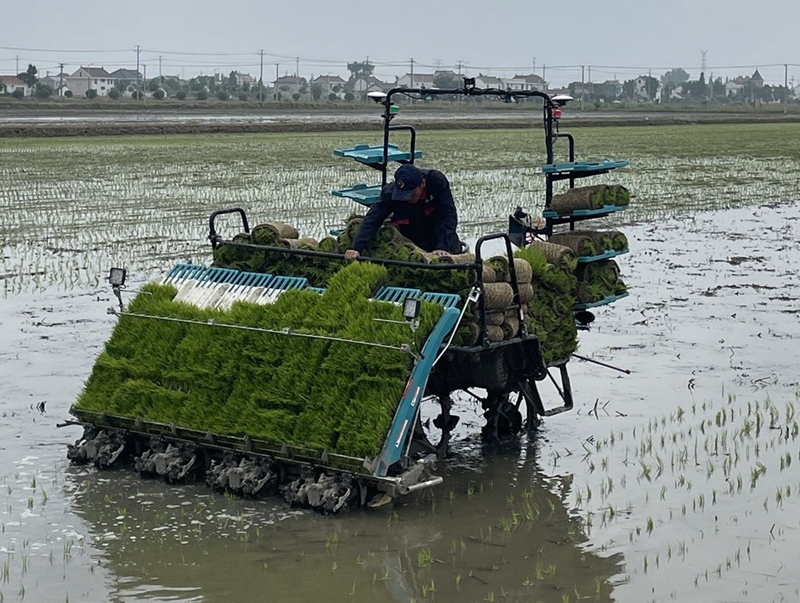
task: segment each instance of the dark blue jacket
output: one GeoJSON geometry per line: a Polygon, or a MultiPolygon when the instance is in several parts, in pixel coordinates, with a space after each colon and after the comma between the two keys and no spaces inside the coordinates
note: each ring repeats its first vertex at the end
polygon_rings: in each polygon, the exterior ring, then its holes
{"type": "Polygon", "coordinates": [[[433,169],[427,170],[422,169],[426,183],[426,197],[414,204],[400,201],[391,201],[395,183],[387,184],[382,191],[380,200],[371,206],[350,248],[362,253],[385,220],[391,215],[391,223],[406,237],[426,251],[443,250],[453,253],[460,252],[460,244],[456,231],[458,219],[448,180],[442,172],[433,169]]]}

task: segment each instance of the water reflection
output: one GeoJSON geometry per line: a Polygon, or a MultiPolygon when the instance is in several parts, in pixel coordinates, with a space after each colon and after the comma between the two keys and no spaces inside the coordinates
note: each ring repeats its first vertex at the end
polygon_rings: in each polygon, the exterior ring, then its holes
{"type": "Polygon", "coordinates": [[[361,511],[331,518],[288,508],[280,500],[248,501],[211,493],[202,484],[178,486],[143,480],[130,473],[101,473],[74,469],[70,477],[78,487],[73,510],[88,523],[102,563],[114,578],[110,600],[184,601],[318,600],[333,601],[574,601],[586,597],[601,601],[612,601],[612,577],[620,573],[622,555],[603,556],[589,550],[581,522],[566,511],[564,501],[572,484],[570,475],[547,479],[539,470],[530,448],[494,451],[489,455],[463,442],[457,461],[444,468],[445,486],[377,511],[361,511]]]}

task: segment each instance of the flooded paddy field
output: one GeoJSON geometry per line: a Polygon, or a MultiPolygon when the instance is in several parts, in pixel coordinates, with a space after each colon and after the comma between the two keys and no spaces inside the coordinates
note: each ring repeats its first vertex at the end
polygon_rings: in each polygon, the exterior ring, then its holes
{"type": "MultiPolygon", "coordinates": [[[[81,435],[79,427],[56,428],[77,396],[115,322],[105,313],[113,298],[102,280],[110,265],[125,265],[136,283],[156,278],[178,260],[208,261],[207,216],[212,210],[231,205],[244,206],[253,220],[284,219],[313,237],[336,225],[354,208],[328,195],[330,189],[365,181],[373,175],[332,156],[330,149],[378,139],[375,135],[181,137],[0,142],[0,203],[3,246],[0,262],[0,380],[4,393],[0,413],[0,601],[258,601],[262,600],[397,601],[800,601],[800,491],[798,338],[800,334],[800,288],[796,276],[800,230],[800,127],[759,126],[582,130],[577,149],[589,158],[631,158],[631,166],[614,178],[636,193],[633,207],[614,222],[631,240],[631,254],[619,259],[631,296],[601,310],[591,332],[581,334],[579,354],[632,371],[627,375],[576,360],[570,364],[577,410],[549,419],[537,435],[491,451],[480,446],[478,405],[464,397],[453,412],[462,416],[452,458],[439,466],[445,484],[382,509],[327,517],[286,506],[280,499],[244,500],[210,492],[203,484],[170,485],[126,473],[71,467],[65,447],[81,435]]],[[[513,208],[542,209],[540,132],[434,132],[419,136],[426,164],[446,171],[454,184],[465,238],[502,228],[513,208]]]]}

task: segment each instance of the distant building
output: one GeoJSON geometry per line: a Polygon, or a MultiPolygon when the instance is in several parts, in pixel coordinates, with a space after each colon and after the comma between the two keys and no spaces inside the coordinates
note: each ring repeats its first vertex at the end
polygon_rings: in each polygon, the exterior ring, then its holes
{"type": "Polygon", "coordinates": [[[568,87],[562,87],[560,88],[552,88],[548,89],[547,94],[552,97],[559,95],[573,96],[570,90],[568,87]]]}
{"type": "Polygon", "coordinates": [[[397,87],[416,88],[434,88],[434,80],[437,75],[430,73],[408,73],[397,79],[397,87]]]}
{"type": "Polygon", "coordinates": [[[592,84],[592,96],[613,100],[619,98],[623,93],[624,88],[622,83],[616,80],[608,80],[604,82],[592,84]]]}
{"type": "Polygon", "coordinates": [[[320,99],[327,99],[331,93],[337,96],[343,96],[344,92],[344,87],[346,83],[344,79],[337,75],[322,75],[312,80],[311,87],[318,86],[320,90],[320,99]]]}
{"type": "Polygon", "coordinates": [[[569,94],[577,99],[582,97],[586,98],[591,96],[592,92],[592,84],[587,82],[573,81],[568,84],[569,94]]]}
{"type": "Polygon", "coordinates": [[[114,87],[125,97],[132,97],[140,84],[144,87],[143,77],[139,71],[120,68],[114,71],[109,75],[112,82],[112,87],[114,87]]]}
{"type": "Polygon", "coordinates": [[[16,76],[8,75],[0,75],[0,91],[9,94],[13,94],[16,90],[21,90],[24,96],[29,96],[32,92],[25,82],[20,79],[16,76]]]}
{"type": "Polygon", "coordinates": [[[735,97],[745,94],[745,87],[752,93],[752,89],[764,88],[764,80],[757,68],[751,76],[738,76],[732,80],[725,81],[725,94],[729,97],[735,97]]]}
{"type": "Polygon", "coordinates": [[[741,94],[743,89],[746,82],[746,78],[739,76],[731,80],[728,80],[725,84],[725,92],[727,97],[733,97],[741,94]]]}
{"type": "Polygon", "coordinates": [[[495,89],[500,89],[505,90],[506,88],[504,83],[501,78],[497,77],[479,74],[475,79],[475,84],[477,88],[488,89],[486,88],[495,89]]]}
{"type": "Polygon", "coordinates": [[[514,91],[541,91],[543,92],[547,90],[547,84],[541,77],[535,74],[521,75],[517,74],[512,78],[504,78],[503,80],[506,89],[514,91]]]}
{"type": "Polygon", "coordinates": [[[661,98],[662,86],[660,82],[657,82],[654,90],[648,89],[648,86],[651,85],[652,79],[644,76],[639,76],[634,82],[633,92],[635,101],[640,102],[658,102],[661,98]]]}
{"type": "Polygon", "coordinates": [[[110,74],[102,67],[81,67],[74,73],[66,78],[66,84],[76,97],[86,96],[88,90],[94,90],[98,97],[107,96],[108,92],[113,86],[113,80],[110,74]]]}
{"type": "Polygon", "coordinates": [[[274,81],[274,88],[277,96],[279,93],[281,99],[291,99],[294,94],[301,94],[301,91],[307,87],[307,79],[293,75],[292,76],[286,75],[278,78],[274,81]]]}
{"type": "Polygon", "coordinates": [[[241,87],[245,85],[243,84],[248,84],[251,88],[257,84],[257,79],[250,75],[237,72],[233,72],[235,77],[237,87],[241,87]]]}
{"type": "Polygon", "coordinates": [[[358,98],[364,98],[367,93],[374,92],[387,92],[396,85],[383,81],[373,76],[363,76],[355,79],[352,84],[353,92],[358,98]]]}

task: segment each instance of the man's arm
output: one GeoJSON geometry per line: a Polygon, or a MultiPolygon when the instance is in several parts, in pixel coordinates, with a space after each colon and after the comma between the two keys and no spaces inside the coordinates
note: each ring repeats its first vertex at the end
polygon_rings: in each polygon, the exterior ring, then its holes
{"type": "Polygon", "coordinates": [[[352,242],[350,248],[356,251],[360,254],[392,211],[390,200],[383,197],[372,205],[359,228],[357,233],[352,242]]]}
{"type": "Polygon", "coordinates": [[[437,207],[436,211],[437,217],[437,221],[434,228],[435,249],[449,252],[453,252],[458,238],[456,232],[458,221],[456,209],[447,178],[441,175],[442,187],[438,192],[436,198],[437,207]]]}

